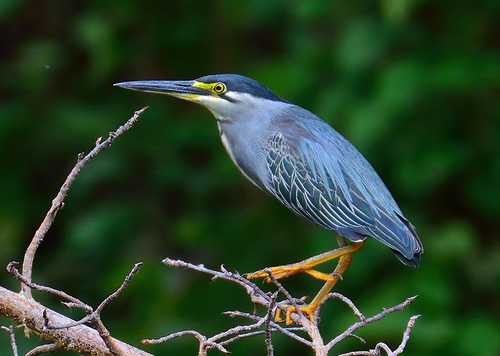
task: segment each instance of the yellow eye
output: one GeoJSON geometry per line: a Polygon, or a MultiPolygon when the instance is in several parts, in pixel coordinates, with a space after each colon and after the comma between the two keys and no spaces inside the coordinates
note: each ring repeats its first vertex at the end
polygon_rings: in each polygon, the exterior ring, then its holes
{"type": "Polygon", "coordinates": [[[224,92],[226,91],[226,87],[225,84],[221,83],[217,83],[213,86],[213,90],[214,92],[219,94],[224,92]]]}

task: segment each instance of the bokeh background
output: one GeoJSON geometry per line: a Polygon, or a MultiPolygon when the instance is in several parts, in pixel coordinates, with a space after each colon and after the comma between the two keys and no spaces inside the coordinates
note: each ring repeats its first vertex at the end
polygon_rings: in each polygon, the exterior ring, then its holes
{"type": "MultiPolygon", "coordinates": [[[[23,252],[80,152],[91,150],[96,139],[117,128],[142,106],[150,105],[138,124],[88,165],[79,176],[35,260],[34,281],[62,289],[95,306],[120,284],[135,262],[144,261],[144,266],[121,297],[104,310],[104,322],[115,337],[139,346],[139,340],[191,328],[211,336],[239,322],[220,314],[229,309],[254,310],[245,293],[239,287],[191,271],[168,268],[159,263],[166,256],[242,272],[300,260],[336,246],[331,234],[300,219],[244,179],[231,162],[220,143],[214,119],[204,108],[168,97],[128,91],[111,86],[118,81],[150,79],[192,79],[210,73],[235,72],[257,79],[281,96],[318,114],[349,139],[369,160],[386,183],[406,215],[416,227],[426,249],[419,269],[404,267],[385,246],[370,240],[336,289],[350,297],[368,316],[418,293],[419,297],[411,307],[359,332],[368,342],[367,346],[354,339],[342,342],[331,354],[371,348],[380,340],[397,347],[409,316],[420,313],[405,355],[498,355],[500,351],[500,200],[500,0],[477,3],[462,1],[322,1],[246,1],[0,0],[0,266],[22,258],[23,252]]],[[[326,338],[341,332],[356,319],[340,302],[331,301],[322,313],[322,329],[326,338]]],[[[160,346],[142,347],[151,353],[194,355],[198,347],[194,338],[185,337],[160,346]]],[[[297,296],[314,295],[322,284],[304,275],[283,282],[297,296]]],[[[265,354],[262,336],[236,342],[228,348],[236,355],[265,354]]],[[[306,348],[284,337],[275,336],[276,352],[281,355],[312,354],[306,348]]],[[[17,336],[21,354],[41,342],[35,335],[26,340],[18,328],[17,336]]],[[[65,312],[54,298],[36,293],[37,299],[77,319],[78,311],[65,312]]],[[[16,290],[19,284],[0,270],[0,285],[16,290]]],[[[0,355],[10,355],[7,333],[0,334],[0,355]]],[[[8,325],[10,320],[0,316],[0,324],[8,325]]]]}

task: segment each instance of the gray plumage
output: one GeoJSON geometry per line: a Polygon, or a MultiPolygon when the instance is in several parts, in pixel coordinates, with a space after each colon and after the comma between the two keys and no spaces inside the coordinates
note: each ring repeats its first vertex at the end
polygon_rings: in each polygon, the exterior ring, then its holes
{"type": "Polygon", "coordinates": [[[243,76],[231,74],[204,76],[194,81],[173,82],[165,81],[130,82],[116,84],[127,88],[157,92],[163,92],[183,98],[186,91],[200,96],[186,99],[198,102],[208,108],[215,115],[224,146],[236,165],[247,178],[260,188],[274,196],[296,214],[327,229],[334,231],[352,241],[360,241],[370,236],[388,246],[405,265],[418,266],[423,248],[413,226],[403,215],[387,188],[372,167],[353,145],[325,122],[310,112],[282,99],[260,83],[243,76]],[[186,87],[195,83],[224,83],[225,91],[216,95],[206,93],[208,89],[197,88],[191,92],[186,87]]]}

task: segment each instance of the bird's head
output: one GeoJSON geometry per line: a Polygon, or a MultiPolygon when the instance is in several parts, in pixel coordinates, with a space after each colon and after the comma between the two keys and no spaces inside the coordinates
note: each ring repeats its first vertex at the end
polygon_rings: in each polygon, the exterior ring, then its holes
{"type": "Polygon", "coordinates": [[[288,103],[262,84],[250,78],[241,75],[233,74],[219,74],[204,76],[194,80],[180,81],[167,81],[161,80],[123,82],[113,85],[134,90],[156,93],[166,94],[186,100],[198,103],[206,107],[220,120],[231,120],[239,113],[243,113],[261,107],[261,105],[269,105],[270,102],[283,103],[288,103]]]}

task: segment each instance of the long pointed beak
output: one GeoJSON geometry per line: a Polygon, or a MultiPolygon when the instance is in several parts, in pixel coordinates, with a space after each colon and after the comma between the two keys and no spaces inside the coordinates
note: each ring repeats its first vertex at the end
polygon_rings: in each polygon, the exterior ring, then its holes
{"type": "Polygon", "coordinates": [[[149,81],[136,81],[124,82],[113,84],[116,86],[128,89],[153,93],[158,93],[165,94],[188,100],[192,100],[201,95],[206,95],[210,92],[208,90],[192,85],[196,82],[192,80],[188,81],[170,81],[153,80],[149,81]]]}

